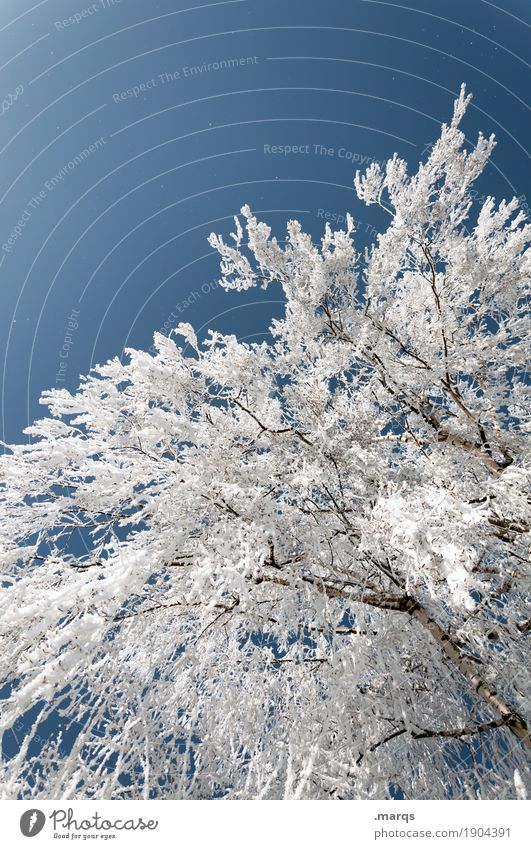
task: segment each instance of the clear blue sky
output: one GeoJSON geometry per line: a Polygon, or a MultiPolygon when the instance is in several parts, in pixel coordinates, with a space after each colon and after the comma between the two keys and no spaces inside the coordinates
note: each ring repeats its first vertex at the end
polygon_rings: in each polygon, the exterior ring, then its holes
{"type": "Polygon", "coordinates": [[[348,209],[357,220],[361,245],[383,221],[358,201],[351,185],[355,169],[398,153],[415,165],[450,113],[462,80],[475,95],[464,129],[471,140],[480,129],[499,138],[492,164],[476,188],[500,198],[526,194],[530,205],[528,137],[529,45],[531,10],[528,0],[407,0],[403,3],[366,0],[246,0],[212,3],[172,0],[148,3],[143,0],[2,0],[0,11],[0,153],[0,273],[1,279],[0,350],[3,439],[19,442],[22,429],[40,413],[39,392],[54,385],[74,389],[91,366],[121,353],[124,346],[149,348],[154,332],[186,319],[199,328],[213,327],[251,339],[260,339],[279,306],[277,291],[224,294],[211,285],[219,266],[205,239],[211,230],[229,233],[233,216],[245,202],[283,237],[287,218],[296,217],[316,239],[322,234],[325,214],[343,216],[348,209]]]}

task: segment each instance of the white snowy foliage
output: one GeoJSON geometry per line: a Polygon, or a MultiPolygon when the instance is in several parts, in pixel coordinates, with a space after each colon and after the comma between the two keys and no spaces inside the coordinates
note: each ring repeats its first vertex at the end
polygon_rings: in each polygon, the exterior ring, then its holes
{"type": "Polygon", "coordinates": [[[526,676],[530,465],[526,451],[528,326],[529,227],[515,199],[498,205],[489,197],[473,222],[471,185],[485,167],[495,141],[482,138],[467,152],[459,125],[469,101],[463,90],[426,163],[412,177],[397,156],[354,180],[360,198],[389,212],[389,226],[364,258],[355,251],[353,220],[343,232],[327,228],[319,248],[294,220],[282,245],[244,206],[229,247],[220,235],[209,238],[221,255],[222,285],[229,290],[277,284],[285,296],[285,317],[272,323],[270,343],[246,344],[214,331],[201,343],[189,324],[180,324],[168,338],[155,334],[155,355],[134,350],[93,370],[75,394],[53,389],[41,398],[51,413],[27,430],[31,443],[7,446],[0,462],[0,522],[3,732],[15,731],[22,745],[3,765],[3,797],[92,798],[387,798],[399,789],[408,798],[524,798],[527,691],[526,676]]]}

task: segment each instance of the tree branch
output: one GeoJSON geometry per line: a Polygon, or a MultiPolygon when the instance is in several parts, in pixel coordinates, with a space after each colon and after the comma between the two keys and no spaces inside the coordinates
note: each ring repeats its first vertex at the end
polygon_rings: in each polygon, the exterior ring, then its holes
{"type": "Polygon", "coordinates": [[[410,731],[413,739],[435,738],[443,737],[448,738],[461,738],[466,736],[470,736],[483,733],[487,731],[502,727],[508,724],[505,718],[500,718],[492,721],[485,722],[475,726],[467,726],[457,729],[429,730],[425,729],[417,732],[410,731]]]}

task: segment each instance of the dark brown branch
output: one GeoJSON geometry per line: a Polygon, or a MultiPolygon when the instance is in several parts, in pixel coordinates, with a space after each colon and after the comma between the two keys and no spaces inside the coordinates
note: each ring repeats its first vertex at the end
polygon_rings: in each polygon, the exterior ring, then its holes
{"type": "Polygon", "coordinates": [[[214,605],[214,607],[222,607],[223,609],[215,617],[212,621],[205,626],[196,639],[196,643],[212,626],[214,626],[219,619],[226,613],[230,613],[234,611],[240,604],[240,600],[238,596],[234,596],[233,599],[233,604],[229,607],[219,604],[214,605]]]}
{"type": "MultiPolygon", "coordinates": [[[[401,728],[403,729],[396,730],[387,736],[383,739],[373,744],[369,747],[367,751],[371,753],[378,749],[381,746],[402,735],[406,732],[406,728],[401,728]]],[[[365,753],[360,753],[356,761],[356,764],[359,765],[363,758],[365,753]]]]}
{"type": "Polygon", "coordinates": [[[500,718],[489,722],[482,723],[478,725],[465,727],[457,729],[430,730],[424,729],[417,732],[411,732],[412,739],[437,738],[443,737],[448,738],[461,738],[467,736],[471,736],[505,726],[508,720],[500,718]]]}
{"type": "Polygon", "coordinates": [[[331,659],[327,658],[304,658],[300,659],[294,658],[272,658],[274,659],[269,659],[265,662],[269,664],[296,663],[300,662],[311,663],[329,663],[331,659]]]}
{"type": "MultiPolygon", "coordinates": [[[[503,718],[471,726],[466,726],[462,728],[454,729],[430,730],[424,729],[420,731],[410,731],[411,737],[416,740],[420,739],[437,738],[452,738],[457,739],[482,733],[502,727],[507,726],[507,720],[503,718]]],[[[371,753],[377,750],[381,746],[402,735],[409,732],[404,727],[394,731],[368,748],[366,752],[371,753]]],[[[355,764],[359,765],[366,753],[360,753],[355,764]]]]}
{"type": "Polygon", "coordinates": [[[240,409],[248,414],[259,426],[262,432],[270,433],[275,435],[287,433],[291,433],[297,436],[301,441],[310,446],[313,444],[296,428],[290,427],[275,429],[270,428],[263,424],[257,416],[237,399],[233,397],[231,399],[240,409]]]}
{"type": "MultiPolygon", "coordinates": [[[[113,617],[112,621],[117,622],[136,617],[177,607],[183,607],[187,609],[193,607],[203,607],[203,603],[197,603],[193,604],[180,602],[174,602],[167,604],[160,604],[119,616],[113,617]]],[[[221,614],[232,610],[237,606],[237,602],[231,606],[224,605],[220,603],[213,604],[213,608],[221,608],[221,614]]]]}

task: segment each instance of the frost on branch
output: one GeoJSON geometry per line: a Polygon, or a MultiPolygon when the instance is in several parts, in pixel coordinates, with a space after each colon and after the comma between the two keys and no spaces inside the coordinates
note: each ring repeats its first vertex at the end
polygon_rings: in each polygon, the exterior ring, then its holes
{"type": "Polygon", "coordinates": [[[412,176],[398,156],[355,177],[358,196],[387,210],[390,224],[364,259],[355,251],[353,220],[344,232],[327,229],[318,247],[294,220],[282,246],[245,206],[229,245],[216,234],[209,241],[222,254],[221,283],[229,290],[276,284],[285,298],[285,315],[271,325],[271,343],[247,344],[213,331],[200,342],[189,324],[180,324],[168,338],[155,334],[155,355],[135,350],[92,371],[74,395],[53,389],[42,396],[50,414],[28,429],[31,444],[6,446],[0,462],[1,545],[2,725],[10,749],[2,767],[4,797],[129,798],[388,798],[397,787],[409,798],[520,798],[525,795],[528,697],[526,663],[530,473],[525,438],[530,412],[525,400],[528,324],[529,226],[515,201],[487,202],[473,221],[470,187],[485,165],[495,142],[482,138],[467,152],[459,125],[469,101],[463,92],[429,157],[412,176]]]}

